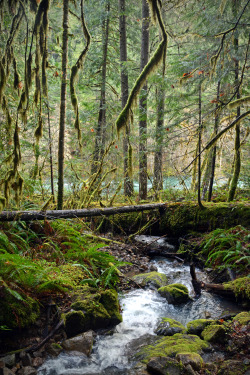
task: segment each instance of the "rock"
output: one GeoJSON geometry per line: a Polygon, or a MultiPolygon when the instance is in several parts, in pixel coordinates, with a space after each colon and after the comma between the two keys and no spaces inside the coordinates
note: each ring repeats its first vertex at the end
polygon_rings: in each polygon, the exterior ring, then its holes
{"type": "Polygon", "coordinates": [[[61,345],[57,343],[50,343],[52,344],[48,344],[48,346],[46,348],[47,352],[51,355],[56,357],[61,353],[63,349],[61,345]]]}
{"type": "Polygon", "coordinates": [[[83,333],[76,336],[67,340],[62,343],[63,348],[68,351],[75,351],[83,353],[88,356],[91,354],[93,343],[94,342],[93,331],[90,331],[83,333]]]}
{"type": "Polygon", "coordinates": [[[133,356],[135,360],[145,361],[146,364],[152,357],[175,357],[176,354],[185,352],[196,353],[200,354],[201,352],[209,347],[208,343],[202,340],[197,336],[178,333],[172,336],[165,336],[159,339],[159,337],[154,343],[150,343],[150,345],[140,348],[133,356]]]}
{"type": "Polygon", "coordinates": [[[172,336],[177,333],[184,333],[186,330],[184,326],[179,322],[173,319],[169,318],[162,318],[160,322],[157,326],[155,330],[155,333],[158,335],[168,336],[172,336]]]}
{"type": "Polygon", "coordinates": [[[186,367],[187,365],[191,365],[191,367],[195,370],[199,371],[201,368],[203,364],[203,360],[201,356],[199,354],[195,353],[179,353],[176,355],[176,359],[180,362],[186,367]]]}
{"type": "Polygon", "coordinates": [[[204,319],[198,319],[196,320],[190,321],[187,325],[187,332],[188,334],[192,334],[200,336],[202,331],[206,328],[209,324],[214,323],[214,320],[204,319]]]}
{"type": "Polygon", "coordinates": [[[228,360],[223,362],[222,362],[220,366],[218,371],[218,375],[245,375],[249,367],[244,365],[242,362],[243,361],[232,360],[228,360]]]}
{"type": "Polygon", "coordinates": [[[157,289],[161,287],[166,286],[168,282],[167,277],[165,274],[153,271],[153,272],[146,273],[140,274],[134,276],[133,279],[136,283],[142,287],[148,287],[153,289],[157,289]]]}
{"type": "Polygon", "coordinates": [[[19,370],[18,370],[17,374],[20,375],[35,375],[37,374],[37,370],[34,368],[30,366],[25,366],[27,367],[23,367],[19,370]]]}
{"type": "Polygon", "coordinates": [[[9,354],[9,355],[2,357],[1,360],[5,365],[5,366],[9,367],[13,367],[14,366],[16,361],[16,357],[15,354],[9,354]]]}
{"type": "Polygon", "coordinates": [[[190,298],[189,296],[187,287],[181,284],[170,284],[170,285],[159,288],[158,291],[161,296],[167,299],[168,303],[175,304],[179,304],[186,303],[190,298]]]}
{"type": "Polygon", "coordinates": [[[72,310],[63,316],[64,320],[65,328],[68,337],[72,337],[78,334],[86,331],[90,329],[96,330],[97,329],[106,328],[110,326],[114,326],[118,324],[122,321],[122,317],[119,311],[119,305],[117,292],[113,290],[107,290],[100,293],[96,293],[92,294],[78,296],[76,301],[72,305],[72,310]]]}
{"type": "Polygon", "coordinates": [[[14,375],[14,374],[11,370],[6,367],[2,367],[4,368],[0,368],[0,375],[14,375]]]}
{"type": "Polygon", "coordinates": [[[205,341],[213,343],[218,343],[222,344],[225,343],[226,339],[226,330],[224,326],[215,324],[212,324],[208,326],[202,331],[201,336],[205,341]]]}
{"type": "Polygon", "coordinates": [[[237,322],[238,323],[241,325],[246,325],[250,323],[250,312],[242,312],[238,314],[233,318],[233,322],[237,322]]]}
{"type": "Polygon", "coordinates": [[[32,366],[36,368],[41,366],[44,362],[44,359],[40,357],[37,357],[33,359],[33,361],[32,366]]]}
{"type": "Polygon", "coordinates": [[[155,357],[151,359],[150,360],[147,365],[147,369],[151,375],[182,375],[183,373],[183,367],[179,362],[172,358],[168,357],[155,357]]]}
{"type": "Polygon", "coordinates": [[[25,366],[31,366],[32,364],[32,360],[30,354],[23,352],[22,351],[19,355],[22,362],[22,365],[25,366]]]}
{"type": "Polygon", "coordinates": [[[136,363],[130,371],[129,369],[127,375],[147,375],[149,374],[147,370],[147,366],[144,364],[140,362],[138,363],[136,363]]]}

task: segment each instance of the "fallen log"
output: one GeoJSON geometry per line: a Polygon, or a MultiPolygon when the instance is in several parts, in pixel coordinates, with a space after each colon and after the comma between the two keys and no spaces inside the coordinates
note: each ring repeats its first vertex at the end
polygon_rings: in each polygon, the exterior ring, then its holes
{"type": "Polygon", "coordinates": [[[201,282],[201,288],[202,288],[212,293],[218,294],[218,295],[226,297],[236,299],[234,291],[230,288],[226,287],[222,284],[205,283],[201,282]]]}
{"type": "Polygon", "coordinates": [[[78,218],[85,217],[106,216],[124,213],[135,212],[140,212],[144,211],[157,209],[161,210],[165,208],[165,203],[159,203],[157,204],[152,204],[136,205],[115,207],[101,208],[80,209],[70,210],[58,210],[36,211],[4,211],[0,212],[0,221],[15,221],[20,220],[26,222],[36,220],[41,220],[48,219],[46,220],[57,219],[78,218]]]}

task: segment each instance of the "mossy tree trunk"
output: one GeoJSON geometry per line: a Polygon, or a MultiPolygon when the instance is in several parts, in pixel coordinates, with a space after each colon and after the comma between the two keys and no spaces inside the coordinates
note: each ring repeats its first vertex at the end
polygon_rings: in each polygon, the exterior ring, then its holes
{"type": "MultiPolygon", "coordinates": [[[[128,74],[126,65],[127,59],[127,47],[126,24],[126,0],[119,0],[119,21],[120,43],[120,51],[121,73],[121,100],[122,108],[124,108],[127,102],[128,98],[128,93],[129,89],[128,84],[128,74]]],[[[123,140],[123,147],[124,169],[124,196],[132,196],[134,189],[133,190],[132,170],[132,156],[130,142],[129,143],[130,135],[130,123],[128,122],[125,129],[123,140]]]]}
{"type": "MultiPolygon", "coordinates": [[[[234,167],[232,179],[230,185],[228,197],[229,202],[233,200],[235,196],[237,186],[240,173],[241,166],[240,143],[240,123],[237,123],[235,129],[235,138],[234,161],[234,167]]],[[[238,31],[236,28],[234,36],[234,48],[235,60],[234,58],[235,66],[235,81],[236,93],[237,99],[240,99],[240,95],[239,72],[239,62],[238,58],[239,44],[238,31]]],[[[237,9],[240,4],[236,4],[235,0],[232,1],[233,14],[237,16],[237,9]]],[[[240,117],[240,105],[237,109],[237,113],[236,117],[240,117]]]]}
{"type": "MultiPolygon", "coordinates": [[[[212,198],[213,185],[214,181],[215,172],[216,160],[216,155],[217,149],[216,144],[215,144],[212,149],[212,150],[211,171],[209,185],[208,196],[207,201],[210,202],[212,198]]],[[[218,131],[219,123],[219,117],[220,119],[219,112],[219,108],[220,88],[220,81],[218,81],[217,88],[217,99],[215,115],[214,130],[214,135],[217,135],[218,131]]]]}
{"type": "Polygon", "coordinates": [[[105,148],[106,130],[106,90],[107,68],[108,45],[109,39],[109,31],[110,9],[110,3],[108,0],[105,11],[106,15],[103,20],[102,27],[102,41],[103,53],[101,75],[101,83],[100,98],[98,120],[96,131],[95,145],[91,172],[92,174],[97,172],[100,162],[104,153],[105,148]]]}
{"type": "Polygon", "coordinates": [[[197,192],[198,200],[198,204],[200,208],[204,208],[204,207],[201,202],[201,142],[202,124],[202,110],[201,91],[201,81],[199,84],[199,120],[198,139],[198,181],[197,192]]]}
{"type": "Polygon", "coordinates": [[[67,77],[67,72],[68,50],[68,34],[69,12],[69,0],[63,0],[63,29],[62,52],[62,74],[61,89],[60,108],[59,131],[58,156],[58,188],[57,209],[60,210],[63,208],[64,178],[64,151],[65,131],[66,109],[66,99],[67,77]]]}
{"type": "MultiPolygon", "coordinates": [[[[139,199],[146,199],[147,197],[147,140],[147,82],[143,87],[140,94],[139,103],[139,114],[140,118],[139,125],[139,199]]],[[[141,62],[140,67],[142,71],[148,61],[149,57],[149,9],[148,4],[146,0],[142,0],[142,23],[141,46],[141,62]]]]}

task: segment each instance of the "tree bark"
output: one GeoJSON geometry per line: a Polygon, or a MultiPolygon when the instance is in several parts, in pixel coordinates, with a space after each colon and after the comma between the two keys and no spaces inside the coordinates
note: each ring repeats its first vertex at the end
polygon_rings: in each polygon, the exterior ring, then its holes
{"type": "Polygon", "coordinates": [[[68,26],[69,4],[69,0],[63,0],[63,33],[62,56],[62,72],[61,91],[60,108],[59,131],[58,157],[58,188],[57,209],[60,210],[63,208],[64,180],[64,152],[65,130],[66,108],[66,99],[67,77],[67,71],[68,49],[68,26]]]}
{"type": "MultiPolygon", "coordinates": [[[[140,94],[139,103],[139,114],[140,118],[139,125],[139,199],[147,199],[147,84],[145,84],[142,89],[140,94]]],[[[147,63],[149,58],[149,9],[148,4],[146,0],[142,0],[142,26],[141,49],[141,62],[140,67],[142,72],[144,67],[147,63]]]]}
{"type": "MultiPolygon", "coordinates": [[[[126,0],[119,0],[119,21],[120,43],[120,52],[121,74],[121,100],[122,108],[124,108],[127,102],[128,98],[128,90],[129,92],[128,83],[128,74],[126,65],[127,59],[127,48],[126,25],[126,17],[125,13],[126,11],[126,0]]],[[[123,146],[124,168],[124,196],[132,196],[134,191],[133,187],[132,172],[132,162],[130,159],[132,156],[130,151],[129,153],[130,141],[129,143],[130,135],[130,123],[126,127],[125,134],[123,138],[123,146]]]]}
{"type": "Polygon", "coordinates": [[[166,203],[160,203],[156,204],[137,205],[117,207],[101,208],[86,209],[66,210],[59,210],[37,211],[4,211],[0,212],[0,221],[14,221],[21,220],[27,222],[34,220],[54,219],[61,218],[67,218],[86,217],[103,216],[107,216],[117,214],[133,212],[138,212],[156,209],[164,209],[166,203]]]}
{"type": "Polygon", "coordinates": [[[97,172],[99,163],[101,159],[104,152],[105,147],[106,125],[106,88],[107,68],[107,64],[108,46],[109,36],[110,2],[108,2],[106,6],[106,16],[103,20],[102,29],[102,35],[103,41],[102,39],[103,53],[103,60],[101,74],[101,84],[100,99],[98,121],[96,131],[95,146],[92,165],[91,172],[92,174],[97,172]]]}
{"type": "Polygon", "coordinates": [[[198,139],[198,154],[199,152],[198,161],[198,185],[197,189],[198,197],[198,204],[200,208],[204,208],[201,201],[201,141],[202,123],[202,112],[201,93],[201,81],[199,84],[199,120],[198,139]]]}

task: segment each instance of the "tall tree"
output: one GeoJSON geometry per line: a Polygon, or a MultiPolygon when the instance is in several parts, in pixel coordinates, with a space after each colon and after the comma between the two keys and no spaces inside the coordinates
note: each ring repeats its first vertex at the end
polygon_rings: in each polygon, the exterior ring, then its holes
{"type": "MultiPolygon", "coordinates": [[[[126,64],[127,62],[127,46],[126,23],[126,0],[119,0],[119,22],[120,44],[120,51],[121,73],[121,100],[122,108],[124,108],[127,102],[129,89],[128,84],[128,73],[126,64]]],[[[124,169],[124,196],[131,196],[133,193],[132,168],[132,148],[130,144],[130,123],[128,122],[125,129],[123,140],[123,147],[124,169]]]]}
{"type": "MultiPolygon", "coordinates": [[[[139,101],[139,118],[140,116],[139,125],[139,199],[147,199],[147,178],[148,180],[147,171],[147,83],[145,83],[141,91],[139,101]]],[[[148,61],[149,57],[149,9],[148,4],[146,0],[142,0],[142,21],[141,44],[141,58],[140,67],[142,71],[148,61]]]]}
{"type": "Polygon", "coordinates": [[[58,156],[58,188],[57,209],[61,210],[63,207],[64,182],[64,151],[65,131],[66,109],[66,100],[67,78],[67,72],[68,50],[68,35],[69,13],[69,0],[63,0],[63,23],[62,25],[63,29],[62,52],[62,73],[61,88],[60,107],[59,130],[58,156]]]}

